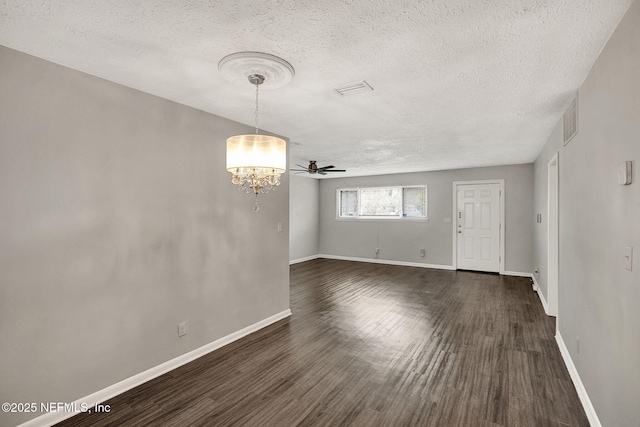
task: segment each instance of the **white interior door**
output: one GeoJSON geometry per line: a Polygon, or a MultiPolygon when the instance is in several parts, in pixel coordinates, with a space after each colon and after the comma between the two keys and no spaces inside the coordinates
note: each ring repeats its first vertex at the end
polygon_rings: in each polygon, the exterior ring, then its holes
{"type": "Polygon", "coordinates": [[[500,272],[500,184],[470,184],[470,185],[457,185],[457,216],[456,220],[457,252],[457,268],[479,271],[500,272]]]}

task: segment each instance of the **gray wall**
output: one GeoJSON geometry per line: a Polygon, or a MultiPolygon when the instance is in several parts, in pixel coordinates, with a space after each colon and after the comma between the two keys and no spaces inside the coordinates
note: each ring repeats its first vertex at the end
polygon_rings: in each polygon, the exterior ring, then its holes
{"type": "Polygon", "coordinates": [[[290,175],[290,229],[289,234],[290,244],[289,261],[294,261],[318,255],[319,245],[319,180],[317,179],[295,175],[290,175]]]}
{"type": "MultiPolygon", "coordinates": [[[[252,128],[4,48],[0,47],[0,290],[0,402],[70,402],[87,395],[288,309],[288,176],[284,175],[281,187],[263,197],[260,213],[253,212],[253,197],[235,189],[225,168],[225,138],[233,134],[251,132],[252,128]],[[188,321],[188,335],[177,337],[177,322],[188,321]],[[282,221],[284,232],[277,233],[277,223],[282,221]]],[[[0,413],[0,425],[13,426],[33,416],[0,413]]]]}
{"type": "MultiPolygon", "coordinates": [[[[536,163],[536,179],[546,174],[546,164],[555,151],[559,148],[560,193],[559,252],[559,330],[600,420],[604,426],[637,426],[640,419],[640,275],[640,183],[638,176],[640,153],[640,3],[636,1],[632,5],[604,49],[579,91],[579,134],[566,146],[562,146],[555,131],[536,163]],[[617,185],[617,164],[625,160],[633,160],[635,178],[632,186],[617,185]],[[623,249],[629,245],[635,249],[633,272],[624,268],[623,249]],[[577,337],[580,343],[578,354],[577,337]]],[[[536,184],[536,210],[546,212],[546,182],[536,184]]],[[[546,255],[545,240],[536,239],[536,258],[543,259],[546,255]]]]}
{"type": "Polygon", "coordinates": [[[444,217],[452,218],[453,204],[453,181],[505,179],[505,208],[506,222],[505,226],[506,250],[505,270],[510,271],[528,273],[532,271],[533,239],[533,165],[519,165],[377,176],[344,178],[336,178],[320,181],[320,254],[374,259],[376,246],[380,249],[378,259],[448,266],[452,266],[452,223],[444,223],[444,217]],[[426,184],[428,188],[428,221],[336,220],[336,190],[341,187],[426,184]],[[419,248],[426,248],[426,256],[421,258],[419,248]]]}

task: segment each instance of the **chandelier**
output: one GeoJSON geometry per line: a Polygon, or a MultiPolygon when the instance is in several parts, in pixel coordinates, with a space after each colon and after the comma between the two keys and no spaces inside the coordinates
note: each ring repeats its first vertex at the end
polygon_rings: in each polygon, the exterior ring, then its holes
{"type": "Polygon", "coordinates": [[[258,119],[259,89],[267,79],[266,74],[275,77],[275,81],[271,86],[280,87],[284,78],[288,82],[293,74],[293,68],[285,61],[271,55],[252,52],[242,52],[227,56],[220,61],[219,68],[229,80],[238,83],[238,73],[244,73],[249,83],[255,85],[255,110],[254,114],[255,128],[255,134],[236,135],[227,139],[226,170],[232,174],[231,182],[246,193],[253,193],[255,197],[254,211],[259,211],[258,194],[266,193],[280,185],[280,175],[286,171],[286,141],[277,137],[259,134],[258,119]],[[283,74],[282,70],[287,71],[288,77],[283,74]]]}

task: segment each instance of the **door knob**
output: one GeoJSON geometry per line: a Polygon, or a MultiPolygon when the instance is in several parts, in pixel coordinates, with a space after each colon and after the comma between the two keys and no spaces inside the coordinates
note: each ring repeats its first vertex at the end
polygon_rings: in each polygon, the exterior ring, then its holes
{"type": "Polygon", "coordinates": [[[460,230],[458,230],[458,233],[460,234],[463,232],[460,230]]]}

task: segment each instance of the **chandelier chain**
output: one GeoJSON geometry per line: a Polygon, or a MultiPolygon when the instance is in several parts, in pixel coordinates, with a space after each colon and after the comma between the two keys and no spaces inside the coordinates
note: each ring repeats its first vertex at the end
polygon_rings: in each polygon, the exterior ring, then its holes
{"type": "Polygon", "coordinates": [[[255,107],[255,111],[254,118],[255,122],[256,134],[260,133],[259,132],[258,125],[258,104],[259,88],[259,84],[257,81],[255,85],[256,86],[256,90],[255,107]]]}

